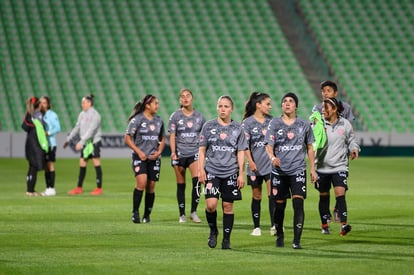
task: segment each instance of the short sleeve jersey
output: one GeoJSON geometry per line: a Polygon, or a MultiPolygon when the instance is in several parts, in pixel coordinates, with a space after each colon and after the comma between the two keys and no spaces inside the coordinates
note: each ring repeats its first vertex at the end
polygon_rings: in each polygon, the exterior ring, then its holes
{"type": "Polygon", "coordinates": [[[183,113],[181,109],[179,109],[172,114],[169,120],[168,127],[168,132],[176,135],[176,152],[179,157],[188,157],[193,156],[198,153],[199,143],[199,135],[203,125],[205,123],[205,119],[201,113],[195,110],[194,110],[192,114],[188,116],[183,113]]]}
{"type": "Polygon", "coordinates": [[[242,126],[245,132],[247,143],[251,153],[253,159],[256,164],[257,168],[257,172],[255,173],[250,170],[247,164],[247,175],[253,175],[257,174],[262,176],[267,175],[271,173],[272,166],[268,156],[266,152],[266,145],[264,141],[267,131],[270,120],[271,122],[271,117],[266,117],[264,123],[257,121],[253,116],[249,116],[242,122],[242,126]]]}
{"type": "Polygon", "coordinates": [[[126,133],[132,137],[136,146],[145,153],[146,157],[157,150],[159,145],[160,141],[164,135],[164,126],[163,122],[160,117],[156,115],[150,120],[141,113],[136,115],[130,120],[126,133]]]}
{"type": "Polygon", "coordinates": [[[200,135],[200,147],[206,147],[206,159],[205,170],[208,172],[221,178],[225,178],[237,173],[239,169],[238,164],[237,155],[238,151],[243,151],[247,150],[247,143],[244,132],[240,123],[233,121],[228,125],[223,126],[215,119],[205,122],[200,135]]]}
{"type": "Polygon", "coordinates": [[[284,175],[294,175],[306,169],[306,164],[305,160],[307,145],[311,145],[315,141],[311,127],[310,122],[301,118],[297,118],[293,124],[289,125],[285,124],[281,117],[279,117],[271,120],[266,134],[265,141],[268,144],[273,146],[273,154],[280,159],[280,167],[272,167],[277,173],[284,175]]]}

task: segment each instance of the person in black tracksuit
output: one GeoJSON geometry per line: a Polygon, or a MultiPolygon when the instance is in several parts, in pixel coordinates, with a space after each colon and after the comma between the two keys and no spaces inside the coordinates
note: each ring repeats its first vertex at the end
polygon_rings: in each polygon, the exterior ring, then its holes
{"type": "Polygon", "coordinates": [[[42,122],[42,114],[40,111],[40,100],[36,97],[31,97],[26,101],[27,109],[22,125],[23,130],[27,133],[25,145],[25,156],[28,161],[29,165],[26,182],[27,184],[26,196],[38,196],[38,194],[35,190],[35,188],[37,177],[37,172],[43,170],[45,166],[45,152],[40,145],[34,122],[35,118],[42,122]]]}

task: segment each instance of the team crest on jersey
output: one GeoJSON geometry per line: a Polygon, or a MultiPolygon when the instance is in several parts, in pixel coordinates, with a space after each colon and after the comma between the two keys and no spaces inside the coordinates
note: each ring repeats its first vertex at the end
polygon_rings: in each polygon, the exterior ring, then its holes
{"type": "Polygon", "coordinates": [[[151,131],[154,131],[156,127],[154,127],[156,126],[152,124],[151,123],[149,127],[151,131]]]}
{"type": "Polygon", "coordinates": [[[224,140],[225,139],[227,138],[227,133],[223,132],[221,133],[220,134],[220,139],[224,140]]]}
{"type": "Polygon", "coordinates": [[[268,130],[264,128],[263,130],[262,128],[262,132],[263,136],[266,136],[267,131],[268,130]]]}
{"type": "Polygon", "coordinates": [[[190,128],[194,127],[193,126],[193,122],[192,121],[188,121],[187,123],[187,127],[190,128]]]}
{"type": "Polygon", "coordinates": [[[345,133],[344,129],[341,128],[337,130],[338,135],[342,135],[340,136],[344,135],[344,131],[345,133]]]}
{"type": "Polygon", "coordinates": [[[270,135],[270,140],[275,141],[275,136],[274,135],[270,135]]]}
{"type": "Polygon", "coordinates": [[[293,132],[289,132],[288,131],[287,136],[290,140],[294,138],[295,136],[293,132]]]}

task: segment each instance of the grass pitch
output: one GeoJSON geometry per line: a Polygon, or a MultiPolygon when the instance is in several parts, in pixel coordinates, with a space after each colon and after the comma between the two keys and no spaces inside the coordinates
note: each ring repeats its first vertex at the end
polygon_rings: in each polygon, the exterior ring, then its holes
{"type": "MultiPolygon", "coordinates": [[[[132,224],[131,219],[132,195],[134,180],[130,166],[130,159],[102,159],[104,194],[98,198],[88,194],[95,186],[94,180],[95,172],[90,162],[84,186],[86,193],[78,196],[69,196],[66,192],[75,187],[78,171],[78,159],[59,159],[56,165],[56,197],[24,197],[27,162],[22,159],[0,159],[0,274],[219,274],[334,274],[408,274],[413,272],[414,262],[414,190],[412,181],[414,158],[371,158],[365,157],[351,163],[347,197],[349,222],[354,228],[347,237],[339,237],[339,223],[331,224],[331,235],[321,235],[318,214],[318,192],[308,183],[308,197],[305,202],[305,221],[302,239],[303,250],[294,250],[289,246],[292,238],[292,205],[288,203],[285,221],[285,248],[275,248],[275,238],[269,235],[269,215],[267,209],[267,197],[262,200],[261,237],[253,237],[249,235],[252,229],[252,220],[250,215],[251,189],[247,186],[243,191],[243,200],[235,203],[235,223],[232,235],[232,250],[220,250],[221,230],[217,249],[211,249],[206,245],[209,231],[204,212],[204,198],[200,203],[198,211],[203,223],[197,224],[190,222],[178,224],[178,209],[175,196],[176,189],[175,178],[168,159],[163,159],[160,182],[157,183],[155,204],[150,224],[132,224]]],[[[39,172],[36,191],[44,191],[43,172],[39,172]]],[[[190,201],[190,187],[188,184],[186,193],[188,215],[190,201]]],[[[219,209],[218,218],[220,230],[222,213],[219,209]]],[[[335,204],[331,198],[331,207],[335,204]]]]}

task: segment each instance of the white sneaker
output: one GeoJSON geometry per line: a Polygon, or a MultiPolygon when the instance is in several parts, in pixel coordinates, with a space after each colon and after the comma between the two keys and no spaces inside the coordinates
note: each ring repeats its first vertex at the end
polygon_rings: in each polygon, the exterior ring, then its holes
{"type": "Polygon", "coordinates": [[[196,212],[192,212],[190,215],[190,219],[194,222],[197,223],[201,223],[201,220],[198,216],[196,212]]]}
{"type": "Polygon", "coordinates": [[[46,188],[46,190],[40,194],[43,196],[55,196],[56,194],[56,192],[54,188],[46,188]]]}
{"type": "Polygon", "coordinates": [[[258,226],[257,228],[254,228],[254,229],[250,235],[253,236],[261,236],[261,230],[258,226]]]}
{"type": "Polygon", "coordinates": [[[270,235],[272,236],[276,236],[276,230],[275,226],[272,226],[270,229],[270,235]]]}
{"type": "Polygon", "coordinates": [[[185,223],[186,221],[187,220],[185,215],[181,215],[183,216],[180,216],[179,221],[179,223],[185,223]]]}

